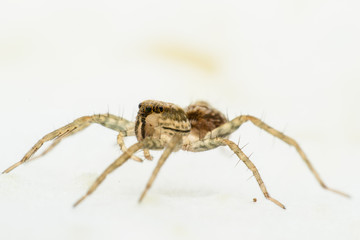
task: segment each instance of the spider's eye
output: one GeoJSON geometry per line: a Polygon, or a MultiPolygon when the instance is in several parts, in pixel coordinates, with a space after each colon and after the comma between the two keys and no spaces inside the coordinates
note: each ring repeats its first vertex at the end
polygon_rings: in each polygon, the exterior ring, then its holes
{"type": "Polygon", "coordinates": [[[152,107],[148,106],[145,108],[145,112],[148,113],[150,113],[152,111],[152,107]]]}
{"type": "Polygon", "coordinates": [[[142,104],[140,103],[138,106],[138,108],[141,108],[142,104]]]}
{"type": "Polygon", "coordinates": [[[163,112],[163,107],[161,106],[158,108],[160,112],[163,112]]]}

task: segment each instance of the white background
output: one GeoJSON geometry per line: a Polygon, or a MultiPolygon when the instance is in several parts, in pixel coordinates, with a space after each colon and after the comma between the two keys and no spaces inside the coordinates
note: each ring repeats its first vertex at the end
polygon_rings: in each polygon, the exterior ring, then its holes
{"type": "Polygon", "coordinates": [[[130,119],[135,119],[138,103],[146,99],[158,99],[184,106],[198,99],[206,100],[232,118],[240,114],[252,114],[298,140],[327,185],[351,194],[352,198],[347,199],[322,189],[294,149],[247,123],[231,138],[241,146],[258,168],[271,195],[286,205],[287,210],[283,210],[264,198],[250,171],[226,148],[200,153],[177,152],[169,158],[142,204],[136,203],[160,154],[154,151],[155,160],[141,163],[130,161],[109,176],[93,195],[74,210],[71,206],[87,189],[98,175],[121,153],[116,144],[116,132],[95,125],[63,142],[49,154],[0,177],[0,234],[3,239],[245,239],[360,239],[359,182],[360,115],[359,111],[360,67],[360,7],[358,1],[146,1],[5,1],[0,2],[0,107],[1,111],[0,164],[1,171],[19,160],[43,135],[84,115],[109,112],[130,119]]]}

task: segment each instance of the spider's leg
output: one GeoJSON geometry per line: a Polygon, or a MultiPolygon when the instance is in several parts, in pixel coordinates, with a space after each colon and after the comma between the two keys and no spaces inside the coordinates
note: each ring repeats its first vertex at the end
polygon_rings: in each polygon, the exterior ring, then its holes
{"type": "MultiPolygon", "coordinates": [[[[70,135],[74,134],[76,132],[81,130],[82,128],[77,128],[77,129],[72,131],[68,131],[60,135],[54,139],[50,146],[49,146],[42,152],[38,155],[31,157],[31,160],[34,160],[41,157],[45,155],[50,151],[57,145],[61,142],[62,139],[69,136],[70,135]]],[[[82,127],[84,128],[86,127],[82,127]]]]}
{"type": "Polygon", "coordinates": [[[55,141],[39,156],[41,156],[47,153],[57,145],[64,138],[80,131],[87,127],[92,123],[97,123],[102,125],[113,130],[121,132],[125,132],[129,135],[134,135],[134,123],[122,118],[109,114],[103,114],[101,115],[85,116],[77,119],[71,123],[56,130],[52,132],[47,134],[36,143],[25,155],[21,160],[13,165],[6,169],[3,173],[7,173],[11,171],[15,168],[24,163],[28,161],[33,155],[44,143],[53,140],[55,141]]]}
{"type": "MultiPolygon", "coordinates": [[[[125,132],[119,132],[118,136],[117,137],[117,142],[123,152],[126,152],[127,150],[127,146],[126,148],[124,141],[124,137],[127,136],[123,133],[125,132]]],[[[144,161],[143,160],[135,155],[132,155],[131,158],[136,161],[140,162],[144,161]]]]}
{"type": "Polygon", "coordinates": [[[151,149],[162,149],[164,144],[161,140],[156,140],[149,138],[147,138],[142,141],[134,144],[130,147],[118,158],[110,165],[106,168],[103,172],[95,181],[91,186],[85,195],[78,200],[73,206],[75,207],[81,203],[84,199],[95,191],[99,185],[103,182],[107,175],[119,167],[124,163],[140,149],[144,147],[151,149]]]}
{"type": "MultiPolygon", "coordinates": [[[[50,146],[49,146],[40,154],[36,156],[34,156],[30,159],[33,160],[39,158],[45,155],[60,143],[64,138],[74,134],[82,130],[90,125],[90,123],[94,123],[92,122],[88,123],[85,123],[80,125],[75,129],[72,131],[68,131],[56,137],[53,141],[50,146]]],[[[107,114],[105,118],[104,115],[97,115],[92,117],[97,118],[98,123],[106,127],[116,130],[116,128],[114,128],[114,123],[116,120],[118,124],[123,124],[121,123],[128,121],[116,116],[111,116],[107,114]],[[112,121],[113,122],[110,126],[110,128],[108,124],[112,121]]],[[[118,133],[122,135],[122,137],[135,135],[134,134],[132,129],[131,129],[118,133]]],[[[126,150],[126,146],[123,150],[121,147],[122,151],[126,150]]]]}
{"type": "Polygon", "coordinates": [[[94,192],[99,185],[103,182],[107,175],[119,167],[124,163],[137,151],[143,146],[143,142],[138,142],[133,145],[129,148],[118,158],[110,165],[106,168],[103,172],[95,181],[91,186],[85,195],[78,200],[73,206],[75,207],[79,204],[88,196],[94,192]]]}
{"type": "Polygon", "coordinates": [[[256,167],[244,153],[240,148],[238,148],[240,147],[230,140],[221,138],[217,138],[216,140],[222,143],[227,145],[244,163],[252,172],[257,181],[259,185],[261,190],[266,198],[282,208],[285,209],[285,206],[275,199],[270,196],[260,175],[256,167]]]}
{"type": "Polygon", "coordinates": [[[226,145],[238,156],[240,160],[242,160],[247,167],[251,170],[259,185],[261,190],[266,198],[285,210],[285,206],[275,199],[270,196],[260,175],[256,167],[250,160],[236,144],[230,140],[222,138],[211,138],[213,139],[208,139],[200,140],[188,146],[185,150],[196,152],[209,150],[217,147],[226,145]]]}
{"type": "Polygon", "coordinates": [[[210,136],[215,137],[221,137],[226,136],[230,134],[240,127],[241,124],[247,121],[251,122],[256,126],[264,130],[270,134],[276,137],[285,142],[291,146],[295,147],[295,148],[301,157],[315,177],[319,183],[323,188],[336,193],[342,195],[346,197],[350,197],[349,195],[340,191],[327,187],[323,181],[318,173],[312,165],[303,151],[295,140],[291,138],[279,131],[271,127],[259,119],[255,117],[248,115],[242,115],[230,121],[215,129],[210,133],[206,134],[205,138],[210,138],[210,136]]]}
{"type": "Polygon", "coordinates": [[[141,195],[139,199],[139,202],[141,202],[145,196],[147,192],[150,188],[155,179],[164,163],[169,156],[174,150],[178,145],[182,138],[182,136],[180,135],[175,135],[170,141],[165,149],[158,162],[149,180],[148,181],[146,186],[141,195]]]}

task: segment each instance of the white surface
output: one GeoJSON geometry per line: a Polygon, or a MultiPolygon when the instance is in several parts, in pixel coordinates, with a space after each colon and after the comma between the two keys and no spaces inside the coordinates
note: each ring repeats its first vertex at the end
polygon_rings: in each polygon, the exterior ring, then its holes
{"type": "Polygon", "coordinates": [[[4,169],[20,159],[35,142],[45,134],[83,115],[108,112],[134,120],[138,103],[145,99],[159,99],[184,106],[197,99],[208,100],[231,118],[243,113],[253,114],[298,140],[326,183],[351,195],[350,200],[322,190],[294,150],[249,124],[245,125],[231,138],[241,145],[257,166],[271,195],[286,205],[285,211],[264,199],[251,173],[225,148],[202,153],[181,152],[171,155],[142,204],[136,203],[156,162],[129,162],[110,175],[92,196],[74,210],[71,206],[87,189],[92,182],[120,153],[116,143],[116,133],[98,126],[93,126],[66,140],[45,157],[20,167],[9,174],[0,175],[0,230],[2,239],[262,239],[360,239],[359,174],[360,116],[359,112],[360,48],[359,3],[354,1],[236,1],[232,3],[192,1],[171,2],[123,1],[62,1],[56,4],[45,1],[1,1],[0,6],[0,59],[1,155],[0,168],[4,169]]]}

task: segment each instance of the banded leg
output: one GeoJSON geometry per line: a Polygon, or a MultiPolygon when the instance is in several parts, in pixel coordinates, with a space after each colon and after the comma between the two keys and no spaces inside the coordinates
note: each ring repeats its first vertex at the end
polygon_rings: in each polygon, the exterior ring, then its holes
{"type": "Polygon", "coordinates": [[[64,138],[80,131],[87,127],[92,123],[97,123],[102,125],[113,130],[121,132],[126,132],[130,135],[134,135],[134,123],[122,118],[109,114],[104,114],[100,115],[87,116],[81,117],[75,120],[71,123],[52,132],[47,134],[36,143],[25,155],[21,160],[13,165],[6,169],[3,173],[7,173],[11,171],[20,165],[28,161],[37,151],[44,143],[53,140],[55,141],[39,156],[41,156],[47,153],[57,145],[64,138]]]}
{"type": "Polygon", "coordinates": [[[340,191],[327,187],[316,170],[315,169],[299,145],[295,140],[291,138],[279,131],[271,127],[259,119],[255,117],[248,115],[242,115],[230,121],[215,129],[211,132],[206,135],[204,139],[219,137],[223,137],[227,136],[236,130],[244,123],[248,121],[252,122],[256,126],[274,136],[291,146],[295,147],[296,150],[306,164],[317,180],[321,186],[325,189],[341,195],[346,197],[350,197],[349,195],[340,191]]]}
{"type": "Polygon", "coordinates": [[[49,152],[63,140],[63,138],[67,137],[81,130],[87,126],[83,126],[81,127],[77,127],[79,128],[72,130],[74,131],[68,131],[59,136],[54,139],[50,146],[47,147],[43,152],[38,155],[34,156],[31,157],[31,160],[34,160],[41,157],[45,155],[49,152]]]}
{"type": "Polygon", "coordinates": [[[235,143],[230,140],[222,138],[214,138],[212,139],[206,139],[198,141],[188,147],[187,150],[190,151],[196,152],[201,151],[205,151],[216,147],[221,146],[227,145],[238,157],[239,159],[243,161],[246,166],[252,171],[253,175],[258,183],[258,184],[266,199],[270,200],[271,201],[280,207],[284,209],[285,209],[285,206],[275,199],[270,196],[260,175],[256,167],[244,153],[235,143]]]}
{"type": "Polygon", "coordinates": [[[134,144],[130,147],[118,158],[110,165],[106,168],[103,172],[95,181],[91,186],[85,195],[78,200],[73,206],[75,207],[81,203],[84,199],[94,192],[101,183],[105,180],[106,176],[119,167],[135,154],[140,148],[156,149],[158,150],[163,148],[164,144],[161,140],[147,138],[142,141],[134,144]]]}
{"type": "Polygon", "coordinates": [[[103,172],[96,180],[91,186],[85,195],[78,200],[73,206],[74,207],[75,207],[79,204],[88,196],[94,192],[101,183],[105,180],[106,176],[119,167],[124,163],[137,151],[143,146],[143,142],[138,142],[133,145],[129,148],[118,158],[110,165],[106,168],[103,172]]]}
{"type": "Polygon", "coordinates": [[[181,135],[175,135],[170,141],[168,145],[165,149],[158,162],[149,180],[148,181],[146,186],[141,195],[139,199],[139,202],[141,202],[145,196],[147,192],[150,188],[155,179],[164,163],[172,152],[173,152],[178,145],[181,139],[182,139],[181,135]]]}

